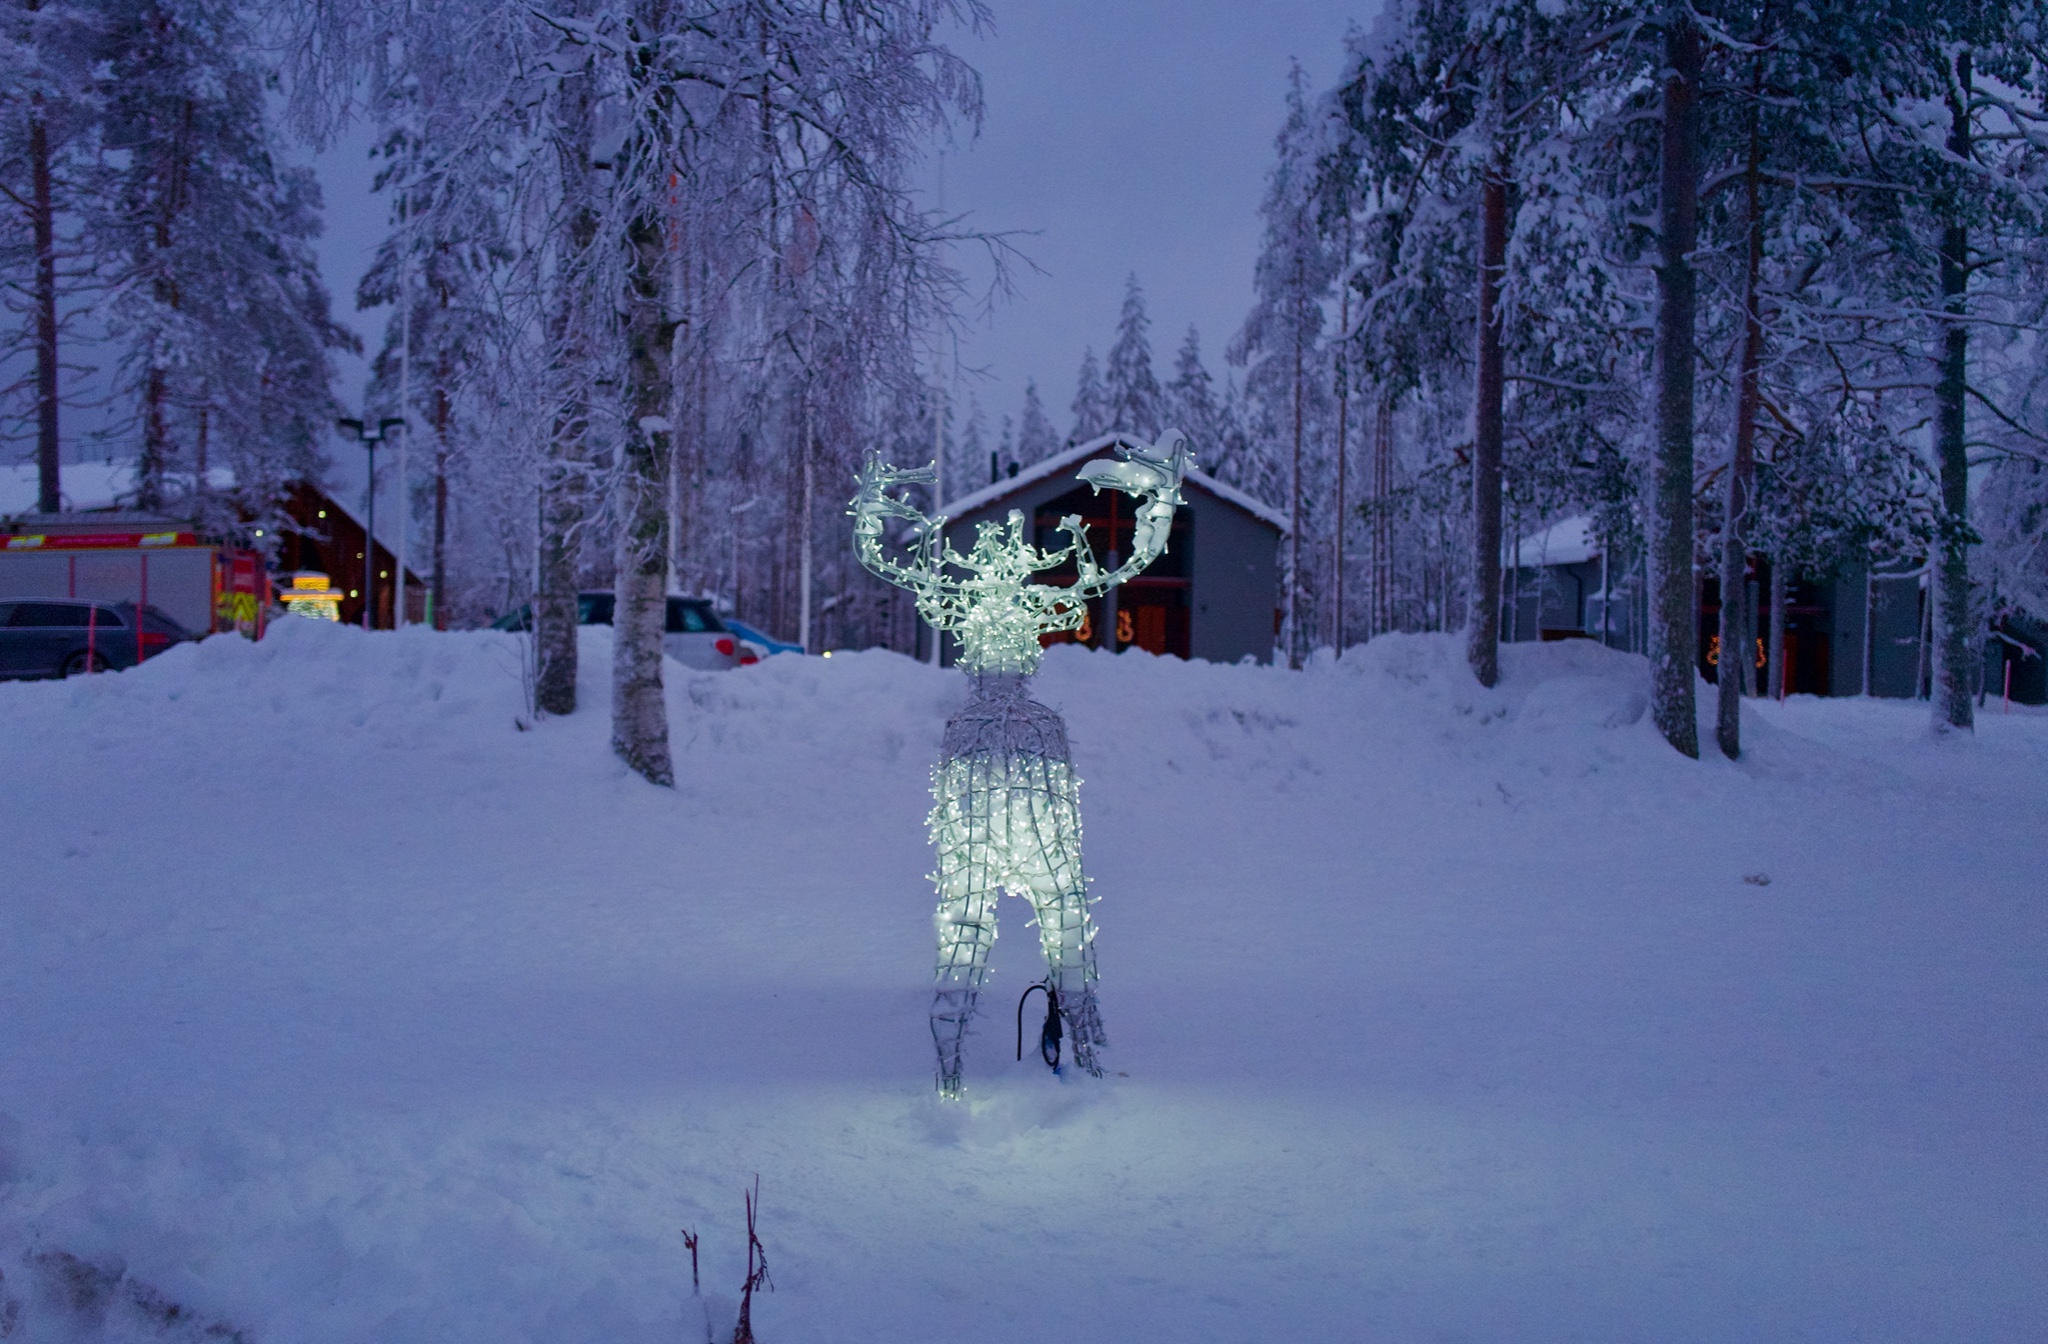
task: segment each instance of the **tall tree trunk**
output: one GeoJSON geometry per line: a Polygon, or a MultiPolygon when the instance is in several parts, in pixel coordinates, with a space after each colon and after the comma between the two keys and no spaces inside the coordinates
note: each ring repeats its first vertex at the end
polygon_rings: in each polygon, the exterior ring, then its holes
{"type": "Polygon", "coordinates": [[[558,414],[551,437],[542,486],[537,592],[535,596],[536,708],[546,714],[567,715],[576,709],[579,535],[585,514],[584,436],[588,425],[586,412],[579,396],[558,414]]]}
{"type": "MultiPolygon", "coordinates": [[[[31,162],[31,233],[35,251],[34,300],[36,319],[36,369],[38,510],[53,514],[61,509],[59,439],[57,281],[54,236],[53,173],[41,92],[32,95],[29,125],[29,150],[31,162]]],[[[32,12],[40,4],[30,3],[32,12]]]]}
{"type": "Polygon", "coordinates": [[[1788,599],[1790,577],[1787,566],[1774,556],[1770,561],[1770,622],[1768,652],[1768,665],[1771,685],[1767,694],[1781,703],[1787,693],[1787,671],[1784,660],[1787,620],[1785,607],[1788,599]]]}
{"type": "Polygon", "coordinates": [[[1754,483],[1756,426],[1760,403],[1760,373],[1763,332],[1759,286],[1764,239],[1760,203],[1761,127],[1757,101],[1761,96],[1761,61],[1757,57],[1752,84],[1745,186],[1747,252],[1743,304],[1743,331],[1732,459],[1727,480],[1722,535],[1719,638],[1720,658],[1717,679],[1717,742],[1725,757],[1739,758],[1741,701],[1749,667],[1753,624],[1750,618],[1746,577],[1746,525],[1754,483]]]}
{"type": "MultiPolygon", "coordinates": [[[[1301,291],[1304,284],[1301,263],[1296,261],[1292,386],[1292,451],[1290,485],[1290,522],[1288,580],[1285,615],[1286,653],[1289,668],[1298,668],[1301,637],[1299,614],[1299,599],[1302,585],[1300,564],[1302,520],[1301,465],[1304,422],[1303,349],[1301,291]]],[[[1116,650],[1114,623],[1106,634],[1106,647],[1116,650]]]]}
{"type": "MultiPolygon", "coordinates": [[[[1391,508],[1393,463],[1393,419],[1391,398],[1382,390],[1375,402],[1373,488],[1374,501],[1373,556],[1374,587],[1372,624],[1369,633],[1374,635],[1394,629],[1394,575],[1391,508]]],[[[1426,566],[1422,575],[1426,588],[1428,573],[1426,566]]]]}
{"type": "MultiPolygon", "coordinates": [[[[431,622],[434,629],[446,629],[446,552],[449,444],[451,405],[447,390],[450,373],[444,360],[437,372],[435,395],[435,459],[430,584],[428,598],[432,611],[431,622]]],[[[400,602],[404,600],[404,572],[401,566],[399,577],[400,602]]],[[[409,516],[411,503],[407,499],[404,506],[409,516]]]]}
{"type": "Polygon", "coordinates": [[[1696,244],[1698,179],[1698,102],[1701,73],[1701,35],[1688,7],[1675,6],[1665,13],[1665,70],[1663,80],[1659,209],[1660,243],[1656,345],[1656,438],[1649,534],[1649,653],[1652,665],[1652,717],[1665,740],[1687,757],[1699,756],[1694,683],[1698,640],[1693,508],[1696,277],[1690,258],[1696,244]]]}
{"type": "Polygon", "coordinates": [[[1338,656],[1342,656],[1346,644],[1345,579],[1346,560],[1348,459],[1348,414],[1350,383],[1347,352],[1350,335],[1350,305],[1351,289],[1349,271],[1352,253],[1351,222],[1347,211],[1344,229],[1343,264],[1338,274],[1341,290],[1336,369],[1336,388],[1338,404],[1336,443],[1336,489],[1333,549],[1333,643],[1338,656]]]}
{"type": "MultiPolygon", "coordinates": [[[[151,365],[145,381],[144,442],[138,469],[138,506],[148,510],[163,506],[165,478],[172,455],[168,418],[168,380],[160,351],[152,351],[151,365]]],[[[165,268],[172,240],[172,224],[182,209],[184,188],[187,182],[195,102],[189,98],[183,102],[179,130],[165,151],[163,193],[154,227],[155,263],[165,268]]],[[[176,278],[160,269],[154,283],[156,300],[172,312],[179,310],[181,299],[176,278]]]]}
{"type": "Polygon", "coordinates": [[[613,749],[629,766],[653,784],[674,785],[661,668],[666,617],[669,441],[672,406],[672,324],[666,319],[664,287],[668,269],[661,219],[644,213],[628,229],[633,278],[628,317],[628,424],[620,462],[614,617],[613,749]]]}
{"type": "Polygon", "coordinates": [[[1868,699],[1873,693],[1873,664],[1876,650],[1875,621],[1875,579],[1873,559],[1867,554],[1864,558],[1864,577],[1862,606],[1863,632],[1860,665],[1860,695],[1868,699]]]}
{"type": "Polygon", "coordinates": [[[1497,148],[1483,177],[1481,199],[1481,238],[1477,316],[1477,363],[1473,473],[1473,572],[1474,602],[1468,634],[1468,661],[1480,684],[1491,687],[1498,681],[1502,574],[1501,518],[1504,423],[1504,338],[1501,298],[1506,262],[1507,228],[1507,191],[1505,151],[1497,148]]]}
{"type": "MultiPolygon", "coordinates": [[[[1943,511],[1938,534],[1934,580],[1935,668],[1932,714],[1936,730],[1973,729],[1972,671],[1981,679],[1981,657],[1972,658],[1971,636],[1974,631],[1968,557],[1971,535],[1968,517],[1968,468],[1966,448],[1967,328],[1962,321],[1951,321],[1946,327],[1937,392],[1937,443],[1943,511]]],[[[1940,280],[1945,311],[1959,315],[1965,311],[1968,282],[1968,240],[1958,201],[1941,241],[1940,280]]],[[[1951,125],[1947,149],[1965,161],[1973,155],[1969,106],[1972,83],[1972,56],[1966,49],[1955,57],[1956,90],[1950,97],[1951,125]]]]}
{"type": "MultiPolygon", "coordinates": [[[[598,229],[595,212],[588,207],[591,139],[590,76],[586,73],[569,108],[572,124],[566,128],[565,177],[583,196],[583,203],[568,214],[563,265],[572,277],[561,284],[553,335],[564,401],[555,414],[542,473],[536,591],[533,601],[535,656],[535,709],[541,713],[564,715],[575,712],[578,669],[578,562],[588,489],[586,440],[590,412],[582,390],[587,358],[577,305],[575,275],[584,264],[598,229]]],[[[436,597],[436,621],[440,622],[441,605],[436,597]]]]}
{"type": "Polygon", "coordinates": [[[169,436],[166,412],[167,389],[165,373],[152,355],[152,364],[145,376],[144,395],[144,436],[142,452],[137,467],[137,505],[144,510],[159,508],[163,502],[164,475],[169,455],[169,436]]]}
{"type": "MultiPolygon", "coordinates": [[[[815,479],[815,460],[812,423],[811,392],[807,373],[800,397],[799,422],[799,517],[798,521],[799,575],[798,592],[799,612],[797,641],[807,653],[815,651],[812,617],[814,605],[814,543],[813,530],[815,479]]],[[[811,338],[815,341],[815,322],[811,338]]]]}

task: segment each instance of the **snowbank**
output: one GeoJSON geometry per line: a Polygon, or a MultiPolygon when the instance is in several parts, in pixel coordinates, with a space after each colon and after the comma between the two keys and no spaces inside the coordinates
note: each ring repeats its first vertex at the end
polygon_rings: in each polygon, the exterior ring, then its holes
{"type": "Polygon", "coordinates": [[[1035,974],[1023,903],[1010,901],[964,1107],[933,1103],[924,1007],[930,950],[925,778],[960,679],[885,653],[777,659],[727,675],[668,668],[678,787],[651,789],[607,753],[608,629],[586,629],[579,713],[527,722],[518,639],[282,622],[262,644],[214,638],[118,676],[0,687],[0,818],[10,851],[0,903],[0,1287],[20,1339],[200,1337],[215,1324],[255,1341],[694,1340],[704,1331],[678,1229],[701,1231],[711,1314],[728,1329],[743,1258],[739,1189],[759,1172],[776,1294],[756,1301],[755,1328],[769,1344],[848,1340],[2037,1339],[2044,1333],[2044,938],[2048,717],[1989,715],[1975,741],[1931,741],[1918,706],[1801,700],[1755,713],[1743,763],[1678,760],[1648,725],[1642,663],[1583,643],[1507,649],[1501,687],[1477,688],[1450,639],[1389,637],[1297,673],[1053,649],[1037,693],[1068,716],[1082,778],[1114,1078],[1060,1080],[1011,1058],[1013,997],[1035,974]]]}

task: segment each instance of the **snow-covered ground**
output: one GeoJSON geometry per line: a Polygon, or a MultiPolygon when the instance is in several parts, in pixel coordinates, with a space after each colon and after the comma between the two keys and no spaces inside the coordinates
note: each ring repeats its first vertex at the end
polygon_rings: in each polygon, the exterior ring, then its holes
{"type": "Polygon", "coordinates": [[[1802,700],[1754,712],[1743,763],[1679,760],[1645,722],[1642,664],[1583,644],[1508,649],[1503,687],[1481,691],[1446,639],[1388,638],[1300,674],[1054,649],[1037,693],[1068,716],[1083,779],[1112,1077],[1062,1079],[1011,1058],[1015,995],[1036,975],[1024,904],[1007,899],[991,1005],[969,1061],[969,1103],[935,1103],[925,1011],[931,949],[925,778],[961,680],[886,653],[772,661],[728,675],[670,673],[678,788],[647,787],[608,753],[607,630],[586,630],[582,711],[521,729],[519,644],[505,635],[377,634],[285,621],[261,645],[216,638],[125,674],[0,690],[0,1332],[20,1339],[196,1337],[224,1325],[254,1344],[698,1340],[682,1227],[701,1232],[710,1311],[727,1330],[744,1260],[740,1191],[759,1173],[773,1293],[754,1310],[762,1341],[2039,1341],[2048,1325],[2048,715],[1987,713],[1975,740],[1931,740],[1920,705],[1802,700]]]}

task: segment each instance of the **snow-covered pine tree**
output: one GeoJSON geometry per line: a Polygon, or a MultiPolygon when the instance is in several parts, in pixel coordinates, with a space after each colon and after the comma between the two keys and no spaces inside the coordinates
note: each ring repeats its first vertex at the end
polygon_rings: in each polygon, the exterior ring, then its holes
{"type": "MultiPolygon", "coordinates": [[[[1979,536],[1970,519],[1972,414],[1991,421],[2002,439],[2016,423],[2002,405],[1988,355],[2011,336],[1998,320],[2038,320],[2043,228],[2048,212],[2037,164],[2048,145],[2048,70],[2039,41],[2048,23],[2048,8],[2036,3],[1958,7],[1925,2],[1897,10],[1878,68],[1894,99],[1902,94],[1923,109],[1940,109],[1938,147],[1928,122],[1893,114],[1882,132],[1892,179],[1910,187],[1902,219],[1911,233],[1899,252],[1933,260],[1937,286],[1920,285],[1916,303],[1923,350],[1935,356],[1932,454],[1940,504],[1934,512],[1930,593],[1933,638],[1932,721],[1936,730],[1971,729],[1981,674],[1983,615],[1971,577],[1971,551],[1979,536]]],[[[2038,455],[2039,437],[2025,451],[2038,455]]]]}
{"type": "Polygon", "coordinates": [[[990,456],[987,442],[986,415],[977,397],[970,395],[958,446],[953,472],[948,475],[963,487],[958,493],[965,494],[993,483],[996,478],[996,465],[990,456]]]}
{"type": "Polygon", "coordinates": [[[1023,404],[1018,423],[1017,456],[1020,465],[1029,466],[1047,458],[1060,450],[1060,439],[1045,411],[1035,380],[1027,379],[1023,404]]]}
{"type": "Polygon", "coordinates": [[[1335,274],[1331,250],[1320,229],[1317,160],[1322,149],[1319,124],[1310,118],[1304,73],[1297,61],[1290,70],[1286,118],[1276,139],[1277,161],[1269,176],[1261,213],[1265,221],[1264,242],[1255,270],[1255,303],[1228,352],[1232,362],[1247,365],[1247,393],[1257,399],[1282,452],[1290,521],[1283,585],[1281,651],[1290,666],[1299,666],[1305,652],[1303,544],[1303,451],[1326,379],[1318,376],[1324,300],[1335,274]]]}
{"type": "MultiPolygon", "coordinates": [[[[1413,525],[1411,619],[1418,628],[1443,628],[1471,607],[1463,595],[1471,556],[1447,551],[1470,534],[1469,507],[1459,510],[1462,521],[1436,516],[1437,503],[1471,491],[1471,444],[1435,431],[1450,422],[1448,401],[1469,387],[1476,288],[1473,202],[1467,174],[1448,172],[1439,123],[1469,120],[1470,98],[1446,101],[1441,92],[1462,64],[1463,32],[1431,33],[1431,24],[1441,11],[1401,5],[1385,8],[1371,29],[1349,34],[1343,72],[1318,118],[1330,139],[1318,161],[1318,199],[1335,210],[1338,242],[1358,297],[1349,307],[1350,329],[1343,334],[1346,360],[1371,373],[1374,447],[1371,497],[1365,507],[1372,529],[1371,630],[1395,625],[1396,525],[1405,517],[1413,525]],[[1396,407],[1410,404],[1408,441],[1427,456],[1411,465],[1411,489],[1396,495],[1396,407]]],[[[1469,395],[1455,423],[1469,419],[1469,395]]]]}
{"type": "Polygon", "coordinates": [[[1166,428],[1162,420],[1163,402],[1162,393],[1153,368],[1149,336],[1149,325],[1142,289],[1135,274],[1129,275],[1115,337],[1107,356],[1105,382],[1110,428],[1132,432],[1150,440],[1166,428]]]}
{"type": "MultiPolygon", "coordinates": [[[[28,420],[38,466],[38,511],[55,512],[61,507],[60,420],[62,405],[62,353],[65,329],[81,310],[60,305],[90,279],[79,238],[61,235],[63,217],[76,218],[94,183],[103,82],[96,72],[102,48],[99,7],[62,0],[22,0],[0,22],[0,195],[21,226],[0,231],[0,283],[8,312],[26,319],[0,339],[0,370],[23,369],[0,390],[0,413],[9,421],[28,420]],[[28,414],[14,410],[25,401],[28,414]]],[[[17,441],[22,436],[10,429],[0,432],[0,442],[17,441]]]]}
{"type": "Polygon", "coordinates": [[[1071,446],[1092,439],[1113,427],[1110,423],[1111,409],[1098,362],[1091,347],[1085,349],[1077,375],[1076,391],[1071,405],[1072,425],[1067,442],[1071,446]]]}
{"type": "MultiPolygon", "coordinates": [[[[502,405],[513,399],[515,375],[504,358],[518,339],[497,296],[519,261],[505,217],[516,185],[506,169],[513,127],[500,117],[478,119],[466,110],[469,102],[499,92],[486,83],[494,61],[480,60],[473,41],[458,52],[414,50],[408,62],[410,78],[380,92],[373,107],[385,134],[374,155],[383,162],[374,186],[391,199],[391,230],[358,288],[358,307],[392,306],[369,395],[378,412],[405,418],[406,449],[426,448],[430,472],[427,620],[445,628],[449,603],[449,490],[460,404],[469,390],[482,405],[502,405]]],[[[399,479],[400,558],[414,569],[407,545],[417,503],[410,479],[399,479]]],[[[547,712],[566,712],[553,694],[560,679],[541,658],[536,698],[547,712]]],[[[440,35],[424,31],[413,36],[417,44],[440,35]]]]}
{"type": "Polygon", "coordinates": [[[310,242],[319,232],[320,195],[310,170],[284,166],[266,115],[271,84],[243,10],[225,0],[127,0],[105,12],[101,34],[107,82],[103,138],[117,165],[89,210],[90,238],[114,284],[108,303],[110,326],[124,346],[121,388],[134,403],[139,424],[138,501],[148,508],[165,503],[172,467],[182,467],[199,492],[209,465],[231,466],[243,507],[261,513],[280,499],[287,480],[312,471],[331,422],[329,351],[353,345],[353,337],[332,321],[310,242]]]}
{"type": "Polygon", "coordinates": [[[1176,355],[1173,377],[1163,390],[1167,419],[1188,435],[1199,460],[1207,462],[1219,453],[1221,436],[1220,409],[1213,378],[1202,361],[1199,332],[1192,323],[1176,355]]]}

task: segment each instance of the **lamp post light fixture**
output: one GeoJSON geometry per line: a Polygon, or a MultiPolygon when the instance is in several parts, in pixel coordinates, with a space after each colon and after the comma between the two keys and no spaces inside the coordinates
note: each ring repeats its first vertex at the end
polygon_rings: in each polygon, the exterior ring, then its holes
{"type": "MultiPolygon", "coordinates": [[[[366,632],[374,628],[375,598],[375,536],[374,531],[376,494],[375,451],[391,429],[405,424],[403,417],[385,417],[371,425],[360,419],[343,417],[336,421],[338,428],[353,433],[366,449],[368,464],[365,550],[363,554],[363,591],[364,603],[362,627],[366,632]]],[[[404,574],[401,570],[396,579],[399,599],[394,611],[402,611],[404,574]]]]}

